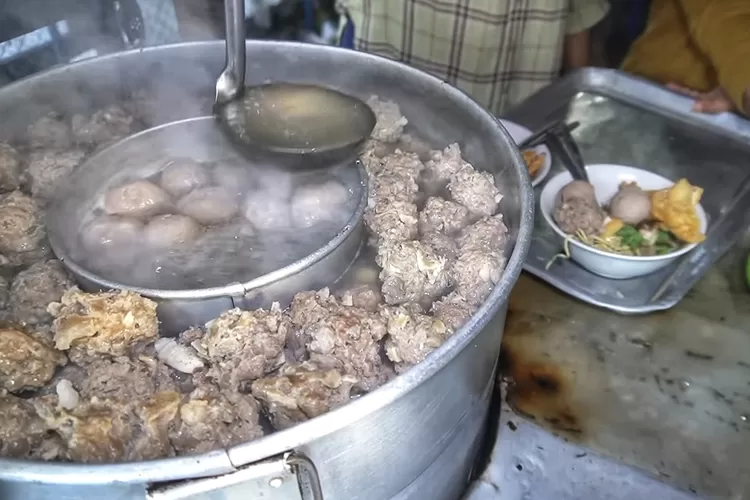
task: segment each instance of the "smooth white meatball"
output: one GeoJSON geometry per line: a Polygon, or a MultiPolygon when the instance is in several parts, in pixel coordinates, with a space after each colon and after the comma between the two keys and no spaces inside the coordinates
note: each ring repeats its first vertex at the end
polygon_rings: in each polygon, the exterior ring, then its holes
{"type": "Polygon", "coordinates": [[[194,190],[180,199],[177,204],[177,207],[180,212],[192,218],[205,225],[218,224],[228,221],[238,213],[239,207],[234,197],[225,189],[218,187],[207,187],[194,190]]]}
{"type": "Polygon", "coordinates": [[[124,215],[142,218],[149,217],[163,212],[171,206],[171,199],[168,193],[155,184],[145,180],[138,180],[109,190],[105,196],[104,205],[107,212],[112,215],[124,215]]]}
{"type": "Polygon", "coordinates": [[[182,196],[197,188],[203,187],[209,184],[210,180],[209,174],[205,167],[193,160],[188,158],[178,158],[168,163],[161,174],[160,182],[162,187],[173,196],[178,197],[182,196]]]}
{"type": "Polygon", "coordinates": [[[345,223],[349,216],[343,211],[350,193],[346,187],[335,181],[331,180],[323,183],[306,185],[299,188],[294,192],[291,205],[292,219],[297,227],[308,228],[322,222],[334,222],[341,221],[345,223]]]}
{"type": "Polygon", "coordinates": [[[289,203],[286,199],[265,193],[261,191],[249,193],[243,204],[243,212],[248,221],[258,230],[281,230],[288,229],[291,225],[291,216],[289,203]]]}
{"type": "Polygon", "coordinates": [[[144,230],[145,241],[149,246],[157,248],[166,248],[187,243],[196,239],[199,235],[201,231],[201,226],[194,220],[188,216],[177,214],[168,214],[156,217],[148,222],[144,230]]]}
{"type": "Polygon", "coordinates": [[[81,234],[81,241],[84,247],[88,252],[97,253],[110,249],[132,244],[140,240],[142,236],[143,224],[140,220],[128,217],[104,215],[94,218],[83,227],[81,234]]]}

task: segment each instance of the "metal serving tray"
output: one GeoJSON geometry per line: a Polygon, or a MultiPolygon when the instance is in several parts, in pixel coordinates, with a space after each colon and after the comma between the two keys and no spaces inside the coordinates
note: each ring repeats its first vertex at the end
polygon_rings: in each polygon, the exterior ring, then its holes
{"type": "MultiPolygon", "coordinates": [[[[547,264],[561,249],[561,244],[541,216],[537,214],[531,247],[524,269],[566,293],[586,302],[624,314],[642,314],[671,308],[681,300],[701,277],[734,243],[750,222],[750,183],[742,183],[750,173],[750,122],[732,114],[702,115],[691,111],[692,100],[649,82],[615,70],[603,69],[585,69],[570,75],[533,95],[502,117],[535,130],[556,120],[577,121],[581,124],[573,133],[587,164],[602,163],[622,164],[647,169],[675,180],[682,177],[704,188],[702,204],[708,215],[710,234],[706,241],[676,264],[649,276],[628,280],[612,280],[593,275],[572,262],[559,259],[547,269],[547,264]]],[[[553,157],[551,176],[562,170],[561,162],[553,157]]],[[[535,188],[538,197],[545,182],[535,188]]]]}

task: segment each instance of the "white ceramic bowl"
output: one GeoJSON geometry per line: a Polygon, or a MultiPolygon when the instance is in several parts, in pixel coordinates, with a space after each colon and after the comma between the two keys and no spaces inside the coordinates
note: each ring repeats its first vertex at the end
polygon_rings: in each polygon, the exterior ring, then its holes
{"type": "MultiPolygon", "coordinates": [[[[697,244],[687,245],[672,253],[653,256],[630,256],[614,254],[591,247],[576,240],[569,240],[569,247],[571,259],[590,272],[610,279],[625,279],[643,276],[657,271],[671,264],[680,257],[693,249],[697,244]]],[[[603,164],[586,166],[590,182],[594,187],[599,204],[605,206],[616,193],[621,182],[635,182],[644,190],[658,190],[672,186],[675,182],[648,171],[626,166],[603,164]]],[[[543,188],[540,198],[540,210],[547,223],[564,242],[566,235],[555,222],[553,217],[556,201],[560,192],[572,179],[570,172],[562,172],[549,180],[543,188]]],[[[707,216],[700,204],[697,208],[701,232],[705,233],[707,225],[707,216]]]]}

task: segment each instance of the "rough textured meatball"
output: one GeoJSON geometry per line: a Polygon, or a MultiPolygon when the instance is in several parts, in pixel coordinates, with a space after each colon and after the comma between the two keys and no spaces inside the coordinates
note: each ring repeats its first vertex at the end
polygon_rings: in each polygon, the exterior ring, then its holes
{"type": "Polygon", "coordinates": [[[448,189],[453,200],[469,209],[472,214],[479,216],[489,216],[494,214],[502,197],[495,185],[493,176],[487,172],[479,172],[468,164],[451,177],[448,185],[448,189]]]}
{"type": "Polygon", "coordinates": [[[239,309],[234,309],[224,313],[211,323],[207,333],[201,341],[201,345],[213,365],[208,373],[216,379],[221,387],[239,391],[241,384],[254,380],[279,367],[284,362],[283,351],[288,326],[278,303],[274,303],[270,310],[243,311],[239,309]]]}
{"type": "Polygon", "coordinates": [[[365,216],[365,222],[372,233],[378,238],[385,241],[403,241],[412,239],[416,237],[418,232],[418,216],[416,204],[408,202],[395,200],[395,201],[384,199],[376,202],[374,206],[368,207],[365,216]]]}
{"type": "Polygon", "coordinates": [[[454,291],[432,304],[432,311],[435,317],[443,322],[451,332],[455,332],[467,321],[471,318],[477,308],[469,303],[456,291],[454,291]]]}
{"type": "Polygon", "coordinates": [[[568,201],[559,203],[555,209],[554,214],[554,219],[562,231],[568,234],[573,235],[581,231],[587,235],[595,235],[600,233],[604,225],[606,214],[599,205],[583,198],[573,198],[568,201]]]}
{"type": "Polygon", "coordinates": [[[169,432],[179,413],[182,398],[178,393],[171,391],[163,391],[155,394],[148,399],[135,406],[135,414],[141,425],[137,432],[135,439],[131,443],[132,449],[129,455],[132,460],[146,460],[173,456],[175,452],[169,437],[169,432]]]}
{"type": "Polygon", "coordinates": [[[88,402],[83,402],[70,411],[59,408],[48,398],[38,398],[33,401],[36,411],[44,420],[47,426],[59,434],[65,444],[64,459],[87,463],[94,462],[111,462],[129,459],[128,444],[132,442],[137,424],[135,415],[126,403],[95,398],[88,402]]]}
{"type": "Polygon", "coordinates": [[[318,362],[323,367],[339,370],[343,373],[354,376],[365,390],[370,390],[385,382],[380,351],[379,342],[386,333],[385,322],[379,315],[360,308],[337,305],[328,307],[328,313],[314,321],[312,317],[301,326],[303,338],[309,339],[306,346],[310,356],[310,360],[318,362]]]}
{"type": "Polygon", "coordinates": [[[144,228],[144,235],[147,245],[156,248],[168,248],[190,242],[196,239],[199,235],[201,231],[201,226],[193,219],[187,216],[178,214],[167,214],[152,218],[144,228]]]}
{"type": "Polygon", "coordinates": [[[349,190],[339,182],[330,180],[319,184],[311,184],[302,186],[295,190],[292,197],[291,208],[292,219],[298,227],[309,228],[321,223],[335,223],[343,227],[351,216],[344,210],[350,195],[349,190]]]}
{"type": "Polygon", "coordinates": [[[83,160],[85,156],[85,151],[74,149],[69,151],[41,150],[32,153],[29,158],[29,164],[26,173],[26,179],[33,196],[38,199],[47,200],[52,197],[56,189],[66,181],[74,170],[83,160]]]}
{"type": "Polygon", "coordinates": [[[13,280],[10,290],[10,304],[14,319],[19,323],[33,326],[50,323],[53,319],[47,308],[50,303],[59,301],[66,290],[74,285],[60,262],[54,259],[46,261],[39,261],[28,268],[18,273],[13,280]]]}
{"type": "Polygon", "coordinates": [[[388,172],[401,173],[407,175],[413,179],[417,179],[423,171],[425,167],[417,154],[396,149],[392,154],[387,155],[383,158],[381,172],[388,172]]]}
{"type": "Polygon", "coordinates": [[[123,356],[112,358],[98,356],[86,359],[83,367],[85,375],[73,380],[73,385],[83,399],[98,397],[122,401],[138,401],[147,398],[160,391],[177,391],[177,385],[171,377],[169,369],[152,358],[144,356],[132,360],[123,356]]]}
{"type": "Polygon", "coordinates": [[[261,401],[275,429],[282,430],[309,419],[319,416],[348,401],[353,384],[357,382],[356,378],[333,369],[325,369],[312,362],[306,362],[299,365],[284,365],[276,376],[256,380],[252,385],[252,394],[261,401]]]}
{"type": "Polygon", "coordinates": [[[117,356],[128,354],[137,344],[151,342],[158,336],[158,320],[156,314],[157,303],[128,291],[88,294],[74,288],[68,290],[62,297],[60,303],[51,303],[48,310],[55,318],[53,325],[56,347],[61,350],[70,349],[70,357],[75,361],[82,356],[94,356],[99,353],[117,356]]]}
{"type": "Polygon", "coordinates": [[[418,241],[408,241],[395,243],[385,243],[379,247],[376,259],[377,264],[382,268],[380,275],[382,282],[382,293],[387,304],[401,304],[407,302],[419,302],[435,298],[443,294],[451,282],[446,259],[437,255],[431,248],[418,241]]]}
{"type": "Polygon", "coordinates": [[[338,306],[338,302],[327,287],[317,291],[309,291],[297,293],[293,299],[289,311],[289,315],[292,326],[288,331],[286,347],[290,360],[302,361],[308,358],[306,346],[310,339],[305,334],[304,329],[305,325],[319,321],[328,315],[329,311],[334,309],[338,306]]]}
{"type": "Polygon", "coordinates": [[[171,207],[172,201],[168,193],[155,184],[145,180],[138,180],[119,187],[110,189],[105,196],[104,205],[107,212],[111,215],[121,215],[142,218],[150,217],[163,212],[171,207]]]}
{"type": "Polygon", "coordinates": [[[64,365],[67,361],[65,355],[42,343],[28,335],[16,329],[3,327],[0,331],[0,385],[5,389],[11,392],[15,392],[42,387],[52,378],[57,367],[64,365]]]}
{"type": "Polygon", "coordinates": [[[457,240],[459,249],[463,251],[477,250],[478,251],[494,251],[502,253],[507,245],[508,237],[508,230],[503,221],[501,213],[490,217],[484,217],[473,224],[464,229],[457,240]]]}
{"type": "Polygon", "coordinates": [[[426,162],[425,166],[429,175],[429,181],[436,183],[446,183],[461,169],[469,164],[462,159],[460,147],[456,142],[447,147],[442,151],[432,151],[430,154],[430,159],[426,162]]]}
{"type": "Polygon", "coordinates": [[[13,191],[0,200],[0,251],[9,260],[11,265],[19,265],[37,260],[47,252],[44,247],[45,233],[41,218],[42,214],[37,204],[29,197],[18,191],[13,191]]]}
{"type": "Polygon", "coordinates": [[[382,170],[381,172],[370,176],[369,191],[369,200],[368,202],[371,207],[379,202],[386,201],[398,201],[406,203],[413,203],[417,200],[419,187],[414,178],[406,173],[403,172],[382,170]]]}
{"type": "Polygon", "coordinates": [[[251,395],[232,393],[228,394],[215,391],[208,392],[196,390],[189,400],[181,406],[176,422],[171,427],[169,433],[170,439],[176,450],[183,454],[196,454],[236,445],[253,440],[264,434],[258,422],[260,410],[258,403],[251,395]]]}
{"type": "Polygon", "coordinates": [[[371,138],[364,144],[360,159],[368,174],[372,175],[380,171],[383,157],[387,155],[390,149],[387,144],[371,138]]]}
{"type": "Polygon", "coordinates": [[[32,148],[53,148],[66,149],[70,147],[72,143],[72,134],[69,126],[56,115],[50,114],[39,119],[30,126],[27,132],[27,136],[32,148]]]}
{"type": "Polygon", "coordinates": [[[372,137],[377,140],[387,143],[393,143],[398,141],[408,121],[401,113],[399,105],[392,101],[381,100],[377,96],[373,96],[368,99],[367,103],[372,109],[376,116],[377,120],[375,127],[372,133],[372,137]]]}
{"type": "Polygon", "coordinates": [[[573,199],[583,199],[588,201],[595,202],[596,198],[594,187],[588,182],[581,180],[574,180],[569,183],[561,190],[560,195],[563,202],[567,202],[573,199]]]}
{"type": "Polygon", "coordinates": [[[210,177],[209,173],[205,167],[196,161],[188,158],[177,158],[170,161],[161,172],[160,179],[160,183],[162,188],[173,196],[180,197],[188,193],[194,189],[206,186],[210,181],[210,177]]]}
{"type": "Polygon", "coordinates": [[[421,313],[414,307],[398,307],[394,308],[386,308],[383,313],[387,318],[387,327],[388,335],[385,342],[385,352],[389,359],[394,362],[396,371],[401,373],[424,360],[428,354],[441,345],[449,335],[450,331],[442,321],[421,313]]]}
{"type": "Polygon", "coordinates": [[[460,204],[444,200],[438,197],[431,197],[427,199],[424,207],[419,215],[419,226],[420,234],[426,234],[432,232],[442,232],[450,235],[459,231],[469,224],[469,210],[460,204]]]}
{"type": "Polygon", "coordinates": [[[74,137],[77,142],[87,144],[96,144],[102,146],[130,135],[132,126],[133,119],[131,115],[121,108],[117,106],[108,106],[107,108],[96,111],[88,118],[82,115],[76,115],[72,118],[71,123],[72,132],[74,137]]]}
{"type": "Polygon", "coordinates": [[[460,252],[451,269],[452,279],[458,292],[469,304],[477,305],[485,300],[501,277],[506,261],[502,253],[491,251],[468,250],[464,252],[460,252]]]}
{"type": "Polygon", "coordinates": [[[369,285],[361,285],[352,288],[346,289],[341,295],[340,301],[343,306],[352,306],[364,309],[370,312],[376,312],[383,301],[380,291],[373,286],[369,285]]]}
{"type": "Polygon", "coordinates": [[[239,206],[232,195],[222,188],[216,187],[207,187],[193,190],[188,194],[180,199],[177,204],[177,208],[184,214],[194,219],[203,224],[217,224],[225,222],[229,220],[239,212],[239,206]]]}
{"type": "Polygon", "coordinates": [[[56,458],[58,452],[53,448],[44,446],[44,441],[48,439],[46,435],[48,428],[43,419],[38,416],[32,403],[28,400],[19,398],[0,391],[0,438],[0,456],[12,458],[32,458],[50,460],[56,458]]]}
{"type": "Polygon", "coordinates": [[[432,250],[437,255],[444,258],[449,262],[453,261],[456,257],[458,250],[456,239],[441,232],[431,232],[424,235],[420,238],[420,242],[432,250]]]}
{"type": "Polygon", "coordinates": [[[0,142],[0,192],[12,191],[18,189],[20,185],[21,172],[19,155],[15,149],[8,144],[0,142]]]}

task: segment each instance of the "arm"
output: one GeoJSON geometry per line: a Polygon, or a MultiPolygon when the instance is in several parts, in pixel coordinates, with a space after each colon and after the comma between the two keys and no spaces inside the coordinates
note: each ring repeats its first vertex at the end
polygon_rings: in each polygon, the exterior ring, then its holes
{"type": "Polygon", "coordinates": [[[720,86],[726,90],[736,106],[750,115],[750,0],[679,0],[689,27],[692,40],[710,60],[717,74],[720,86]]]}
{"type": "Polygon", "coordinates": [[[569,14],[567,22],[563,56],[564,64],[567,69],[575,69],[589,65],[590,57],[590,29],[604,18],[610,6],[606,0],[570,0],[569,7],[569,14]]]}

